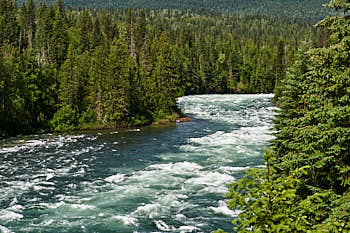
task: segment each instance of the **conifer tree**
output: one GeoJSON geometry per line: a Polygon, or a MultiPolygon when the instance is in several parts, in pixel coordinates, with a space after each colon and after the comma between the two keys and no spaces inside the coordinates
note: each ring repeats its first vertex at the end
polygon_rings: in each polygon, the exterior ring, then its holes
{"type": "Polygon", "coordinates": [[[140,16],[136,18],[135,33],[135,37],[136,43],[135,41],[137,53],[140,54],[141,52],[141,48],[145,42],[146,34],[146,27],[147,25],[145,11],[141,9],[140,16]]]}
{"type": "Polygon", "coordinates": [[[329,33],[329,40],[326,47],[320,48],[313,48],[309,45],[303,45],[293,66],[288,73],[281,86],[281,95],[278,99],[281,109],[276,121],[276,138],[273,142],[272,150],[265,153],[264,160],[267,168],[259,169],[254,169],[248,172],[245,178],[237,182],[231,187],[229,197],[233,198],[229,202],[232,209],[240,208],[242,212],[236,221],[238,232],[247,232],[247,228],[257,232],[350,232],[349,218],[350,172],[349,147],[350,143],[349,110],[350,100],[348,90],[350,86],[349,54],[350,48],[348,41],[350,30],[350,20],[349,16],[350,6],[347,0],[332,0],[329,6],[336,10],[342,10],[345,14],[326,18],[317,24],[328,29],[329,33]]]}
{"type": "Polygon", "coordinates": [[[0,3],[0,46],[2,46],[5,44],[13,44],[18,45],[19,35],[19,27],[18,23],[16,19],[17,7],[15,1],[11,0],[1,0],[0,3]]]}
{"type": "Polygon", "coordinates": [[[127,44],[123,44],[120,40],[115,40],[111,47],[110,53],[108,56],[108,71],[106,79],[106,89],[107,95],[104,102],[106,112],[105,112],[107,120],[115,122],[116,124],[125,121],[130,113],[131,109],[131,97],[132,99],[130,77],[131,73],[130,66],[131,59],[129,56],[127,44]]]}
{"type": "Polygon", "coordinates": [[[37,15],[36,32],[34,38],[34,46],[36,50],[36,59],[39,64],[44,65],[49,63],[49,56],[50,44],[52,33],[52,16],[50,15],[50,11],[45,4],[41,3],[40,3],[38,8],[37,11],[37,15]]]}
{"type": "Polygon", "coordinates": [[[27,36],[28,43],[29,49],[32,49],[33,47],[33,42],[35,30],[36,22],[35,24],[36,19],[35,14],[35,5],[33,1],[34,0],[27,0],[23,6],[22,10],[23,12],[23,25],[25,29],[27,36]]]}
{"type": "Polygon", "coordinates": [[[91,62],[90,73],[90,100],[93,106],[97,116],[97,120],[101,121],[105,120],[105,113],[104,104],[105,95],[109,95],[105,91],[106,79],[108,76],[108,61],[104,58],[108,57],[108,49],[104,46],[99,46],[95,48],[91,62]]]}
{"type": "MultiPolygon", "coordinates": [[[[82,15],[80,19],[80,52],[82,53],[89,49],[90,45],[89,35],[89,31],[91,31],[92,27],[92,21],[90,17],[89,12],[86,10],[85,10],[82,15]]],[[[97,36],[96,40],[98,40],[98,35],[95,36],[97,36]]],[[[95,32],[98,33],[97,31],[95,32]]],[[[99,29],[95,29],[97,30],[99,29]]],[[[99,28],[99,25],[98,26],[99,28]]]]}

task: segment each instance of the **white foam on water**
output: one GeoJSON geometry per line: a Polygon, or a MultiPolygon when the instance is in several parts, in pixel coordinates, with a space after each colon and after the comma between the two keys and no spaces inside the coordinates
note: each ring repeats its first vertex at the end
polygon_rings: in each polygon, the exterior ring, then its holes
{"type": "Polygon", "coordinates": [[[209,207],[209,210],[213,211],[216,214],[220,214],[229,216],[233,217],[237,217],[239,215],[240,211],[238,210],[231,210],[224,201],[220,200],[218,203],[218,207],[209,207]]]}
{"type": "Polygon", "coordinates": [[[127,131],[131,132],[140,132],[142,130],[138,129],[131,129],[127,131]]]}
{"type": "Polygon", "coordinates": [[[180,231],[180,233],[195,232],[199,231],[200,229],[198,227],[192,226],[180,226],[178,230],[180,231]]]}
{"type": "Polygon", "coordinates": [[[147,204],[143,206],[139,206],[136,211],[133,212],[133,214],[143,216],[147,216],[152,219],[161,215],[161,214],[166,212],[166,210],[158,203],[154,203],[152,204],[147,204]]]}
{"type": "Polygon", "coordinates": [[[176,214],[175,217],[176,220],[183,220],[187,218],[184,214],[176,214]]]}
{"type": "Polygon", "coordinates": [[[74,151],[69,152],[75,156],[78,156],[89,152],[90,151],[90,147],[85,148],[74,151]]]}
{"type": "Polygon", "coordinates": [[[54,223],[55,221],[52,219],[47,219],[40,224],[43,226],[48,226],[54,223]]]}
{"type": "Polygon", "coordinates": [[[92,141],[96,140],[98,137],[96,136],[89,136],[91,137],[86,137],[87,140],[92,141]]]}
{"type": "Polygon", "coordinates": [[[16,204],[18,205],[13,205],[6,209],[8,210],[18,212],[23,210],[24,208],[24,206],[20,205],[16,204]]]}
{"type": "Polygon", "coordinates": [[[74,209],[85,211],[83,210],[91,210],[96,209],[96,206],[84,204],[70,204],[69,206],[74,209]]]}
{"type": "Polygon", "coordinates": [[[221,166],[219,169],[219,171],[221,171],[225,173],[233,173],[241,171],[245,171],[250,168],[249,166],[245,167],[235,167],[221,166]]]}
{"type": "Polygon", "coordinates": [[[113,175],[106,178],[104,180],[111,183],[119,183],[123,181],[124,181],[125,177],[125,174],[115,174],[117,175],[113,175]]]}
{"type": "Polygon", "coordinates": [[[14,197],[10,204],[10,206],[16,205],[18,203],[18,199],[15,197],[14,197]]]}
{"type": "Polygon", "coordinates": [[[200,147],[189,144],[185,144],[187,145],[181,145],[179,149],[185,152],[198,152],[202,150],[200,149],[204,150],[200,147]]]}
{"type": "Polygon", "coordinates": [[[257,145],[264,144],[268,141],[274,138],[270,133],[269,126],[264,126],[260,127],[244,127],[240,129],[229,132],[218,131],[213,134],[207,136],[196,138],[190,138],[188,143],[193,143],[202,145],[213,146],[236,145],[257,145]]]}
{"type": "Polygon", "coordinates": [[[235,148],[236,152],[239,154],[247,155],[252,156],[257,156],[261,154],[262,153],[260,153],[255,150],[251,149],[246,145],[237,145],[235,148]]]}
{"type": "Polygon", "coordinates": [[[223,186],[228,183],[234,181],[234,177],[230,175],[226,174],[222,174],[217,172],[205,172],[201,174],[200,173],[199,177],[191,178],[185,181],[186,184],[199,185],[209,186],[213,186],[218,187],[223,186]]]}
{"type": "Polygon", "coordinates": [[[119,216],[114,216],[111,218],[117,220],[121,222],[125,225],[129,225],[138,226],[138,221],[137,219],[133,217],[127,216],[117,215],[119,216]]]}
{"type": "Polygon", "coordinates": [[[54,203],[39,203],[38,205],[48,209],[56,209],[60,207],[65,205],[66,203],[62,201],[54,203]]]}
{"type": "Polygon", "coordinates": [[[182,108],[185,113],[193,115],[197,118],[202,119],[215,120],[213,121],[232,123],[239,123],[244,125],[248,124],[253,121],[260,123],[264,123],[259,116],[271,116],[276,108],[269,107],[265,108],[255,109],[254,106],[248,106],[253,103],[252,101],[259,99],[266,100],[272,98],[273,94],[264,94],[260,95],[212,95],[190,96],[182,97],[178,99],[178,103],[182,108]],[[232,106],[243,106],[238,109],[232,109],[231,110],[232,106]],[[242,114],[243,111],[246,114],[242,114]]]}
{"type": "Polygon", "coordinates": [[[185,161],[185,162],[172,163],[164,164],[157,164],[148,166],[146,169],[155,170],[160,170],[165,171],[170,174],[186,174],[190,173],[193,174],[193,172],[197,171],[203,168],[203,167],[196,163],[190,162],[185,161]]]}
{"type": "Polygon", "coordinates": [[[12,231],[4,226],[0,225],[0,233],[12,233],[12,231]]]}
{"type": "MultiPolygon", "coordinates": [[[[39,139],[21,140],[12,146],[8,146],[0,148],[0,154],[4,154],[15,153],[22,151],[27,151],[25,152],[33,153],[37,150],[41,148],[61,148],[67,143],[73,143],[78,141],[78,140],[86,138],[88,140],[92,141],[96,139],[96,137],[87,137],[87,136],[83,134],[84,135],[64,135],[66,136],[59,135],[55,136],[49,135],[43,135],[41,136],[46,136],[46,138],[39,139]]],[[[37,135],[33,135],[36,136],[37,138],[37,135]]]]}
{"type": "Polygon", "coordinates": [[[0,220],[6,222],[10,222],[16,220],[22,219],[24,217],[23,215],[12,211],[6,210],[0,210],[0,220]]]}
{"type": "Polygon", "coordinates": [[[167,225],[164,221],[160,220],[155,221],[153,222],[155,223],[157,228],[160,230],[168,232],[170,231],[174,231],[176,228],[172,226],[167,225]]]}
{"type": "Polygon", "coordinates": [[[49,173],[49,175],[48,173],[45,179],[46,181],[51,179],[54,178],[54,174],[49,173]]]}
{"type": "Polygon", "coordinates": [[[12,181],[8,182],[4,182],[14,191],[26,191],[28,190],[35,185],[35,183],[22,181],[12,181]]]}
{"type": "Polygon", "coordinates": [[[33,188],[34,191],[49,190],[54,190],[57,188],[53,187],[50,187],[38,185],[34,185],[33,188]]]}
{"type": "Polygon", "coordinates": [[[226,185],[221,185],[223,186],[206,186],[197,192],[200,194],[221,194],[223,197],[227,192],[228,194],[228,187],[227,189],[226,185]]]}

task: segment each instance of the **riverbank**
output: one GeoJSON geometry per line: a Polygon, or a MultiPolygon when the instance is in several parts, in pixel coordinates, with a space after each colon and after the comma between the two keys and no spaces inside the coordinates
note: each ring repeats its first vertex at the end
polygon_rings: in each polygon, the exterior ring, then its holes
{"type": "Polygon", "coordinates": [[[106,122],[102,121],[86,122],[82,122],[74,115],[70,114],[70,112],[65,112],[59,117],[49,120],[39,122],[35,128],[28,127],[27,129],[23,130],[21,134],[8,134],[0,135],[0,140],[19,135],[45,134],[50,133],[62,133],[78,131],[93,130],[109,130],[133,128],[137,127],[160,126],[175,125],[173,124],[184,122],[188,122],[192,120],[189,117],[178,109],[174,112],[170,113],[157,112],[159,113],[147,116],[131,116],[124,121],[116,122],[106,122]]]}
{"type": "Polygon", "coordinates": [[[168,115],[163,115],[163,117],[152,120],[147,120],[146,118],[136,119],[131,120],[133,121],[127,122],[114,122],[104,123],[104,124],[100,122],[89,123],[85,123],[80,126],[77,127],[73,130],[97,130],[118,129],[131,128],[138,127],[157,126],[161,126],[172,125],[178,123],[187,122],[191,122],[192,120],[188,116],[181,112],[176,112],[178,113],[166,114],[168,115]]]}
{"type": "Polygon", "coordinates": [[[174,125],[139,127],[130,129],[90,131],[33,135],[6,140],[6,148],[0,147],[2,162],[0,166],[0,175],[2,183],[2,201],[0,205],[0,219],[5,219],[0,225],[12,232],[80,232],[83,225],[87,232],[183,232],[212,232],[219,227],[228,232],[232,227],[232,217],[236,213],[229,210],[222,200],[228,190],[225,184],[238,179],[243,175],[244,169],[261,165],[263,150],[268,144],[270,128],[272,127],[273,107],[269,101],[272,96],[250,95],[203,95],[180,97],[178,103],[183,112],[194,119],[192,123],[181,123],[174,125]]]}

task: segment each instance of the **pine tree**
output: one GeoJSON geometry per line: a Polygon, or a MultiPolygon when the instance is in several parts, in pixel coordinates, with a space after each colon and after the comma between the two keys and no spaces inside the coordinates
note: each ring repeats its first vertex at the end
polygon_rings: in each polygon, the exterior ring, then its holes
{"type": "Polygon", "coordinates": [[[105,92],[106,79],[108,76],[108,62],[106,58],[108,55],[108,49],[104,46],[99,46],[95,48],[92,56],[90,70],[90,102],[92,103],[94,111],[96,112],[97,120],[101,121],[105,120],[105,110],[103,105],[105,97],[105,95],[109,94],[105,92]]]}
{"type": "Polygon", "coordinates": [[[65,11],[63,6],[63,2],[62,0],[58,0],[56,7],[54,18],[52,26],[52,35],[50,41],[50,49],[49,47],[51,62],[54,63],[58,68],[63,63],[66,57],[67,50],[68,46],[68,41],[67,28],[65,20],[65,11]]]}
{"type": "Polygon", "coordinates": [[[93,49],[97,46],[101,45],[103,37],[101,32],[100,25],[99,17],[97,15],[96,18],[93,24],[93,28],[91,41],[90,44],[91,44],[90,48],[93,49]]]}
{"type": "Polygon", "coordinates": [[[277,45],[277,57],[276,66],[275,85],[275,91],[274,91],[276,100],[281,94],[281,83],[284,78],[285,70],[285,45],[284,41],[280,40],[277,45]]]}
{"type": "Polygon", "coordinates": [[[145,42],[146,36],[146,27],[147,25],[145,11],[141,9],[140,16],[136,18],[135,33],[135,37],[136,43],[135,41],[136,49],[137,52],[140,56],[142,46],[145,42]]]}
{"type": "Polygon", "coordinates": [[[15,1],[11,0],[0,0],[0,46],[12,44],[18,45],[19,35],[19,27],[18,23],[16,19],[17,7],[15,1]]]}
{"type": "Polygon", "coordinates": [[[157,94],[155,98],[156,103],[155,107],[160,111],[167,113],[171,112],[172,110],[176,109],[176,98],[178,93],[177,84],[178,79],[178,75],[176,71],[177,67],[176,55],[174,50],[170,45],[168,36],[164,31],[159,40],[158,44],[159,44],[157,56],[156,65],[153,75],[155,83],[156,90],[154,90],[157,94]]]}
{"type": "Polygon", "coordinates": [[[130,56],[135,60],[133,61],[137,61],[136,48],[134,30],[134,18],[132,9],[128,9],[128,30],[129,48],[130,56]]]}
{"type": "MultiPolygon", "coordinates": [[[[91,18],[89,14],[89,11],[85,10],[80,18],[80,52],[82,53],[89,49],[90,45],[89,36],[89,32],[91,31],[92,27],[92,22],[91,18]]],[[[97,35],[96,40],[98,40],[98,33],[96,30],[97,35]]],[[[95,29],[98,30],[100,29],[95,29]]],[[[99,25],[98,26],[99,28],[99,25]]]]}
{"type": "Polygon", "coordinates": [[[232,185],[229,196],[233,199],[229,201],[231,208],[241,208],[242,212],[234,223],[238,223],[238,232],[246,232],[248,228],[258,232],[346,232],[350,231],[349,219],[350,171],[350,156],[349,152],[350,138],[349,116],[350,112],[350,99],[348,90],[350,86],[349,54],[350,48],[348,41],[350,31],[349,4],[347,0],[334,0],[328,5],[334,9],[343,10],[345,14],[326,18],[317,25],[327,28],[330,34],[327,46],[322,48],[313,48],[303,45],[299,51],[296,61],[281,84],[281,94],[278,100],[281,108],[276,123],[276,138],[273,142],[272,151],[266,152],[265,157],[266,168],[251,170],[245,178],[232,185]]]}
{"type": "Polygon", "coordinates": [[[34,42],[34,46],[36,50],[36,59],[39,64],[43,65],[47,65],[49,62],[50,42],[52,34],[52,16],[50,15],[50,11],[45,4],[41,3],[40,3],[38,8],[37,11],[37,20],[35,37],[34,42]]]}
{"type": "Polygon", "coordinates": [[[106,79],[106,89],[105,91],[107,95],[104,102],[106,118],[109,121],[114,121],[116,124],[127,120],[131,110],[131,101],[132,95],[130,94],[131,90],[130,76],[131,74],[130,65],[131,59],[129,56],[127,44],[123,44],[120,40],[115,40],[111,47],[110,53],[108,57],[108,73],[106,79]]]}
{"type": "Polygon", "coordinates": [[[32,49],[33,47],[33,41],[35,34],[35,29],[36,25],[35,20],[36,22],[35,11],[36,9],[33,0],[27,0],[23,6],[22,10],[23,12],[23,26],[27,34],[27,37],[29,49],[32,49]]]}

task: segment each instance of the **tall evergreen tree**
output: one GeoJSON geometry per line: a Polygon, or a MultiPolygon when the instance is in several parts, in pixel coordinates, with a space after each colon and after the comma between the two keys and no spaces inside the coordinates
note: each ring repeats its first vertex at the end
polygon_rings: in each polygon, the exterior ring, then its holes
{"type": "Polygon", "coordinates": [[[22,10],[23,12],[23,26],[26,32],[27,36],[28,43],[29,49],[32,49],[33,47],[33,42],[35,30],[36,22],[35,24],[36,19],[35,12],[36,9],[33,0],[27,0],[23,6],[22,10]]]}
{"type": "Polygon", "coordinates": [[[262,169],[254,169],[248,172],[245,178],[237,182],[231,187],[229,196],[233,199],[229,201],[231,208],[239,208],[243,210],[236,221],[238,232],[247,232],[247,228],[259,232],[350,232],[349,222],[350,170],[349,149],[350,141],[350,101],[348,89],[350,88],[350,65],[349,61],[350,47],[348,41],[350,30],[350,20],[349,16],[350,6],[347,0],[332,0],[329,6],[336,10],[342,10],[345,14],[326,18],[317,25],[326,27],[330,34],[327,46],[322,48],[311,48],[304,45],[300,50],[296,61],[281,84],[281,95],[278,99],[281,109],[276,121],[276,138],[273,142],[272,151],[265,153],[265,161],[266,167],[262,169]]]}
{"type": "Polygon", "coordinates": [[[13,44],[18,45],[19,35],[19,27],[18,23],[16,19],[17,7],[15,1],[11,0],[1,0],[0,3],[0,46],[2,46],[5,44],[13,44]]]}

